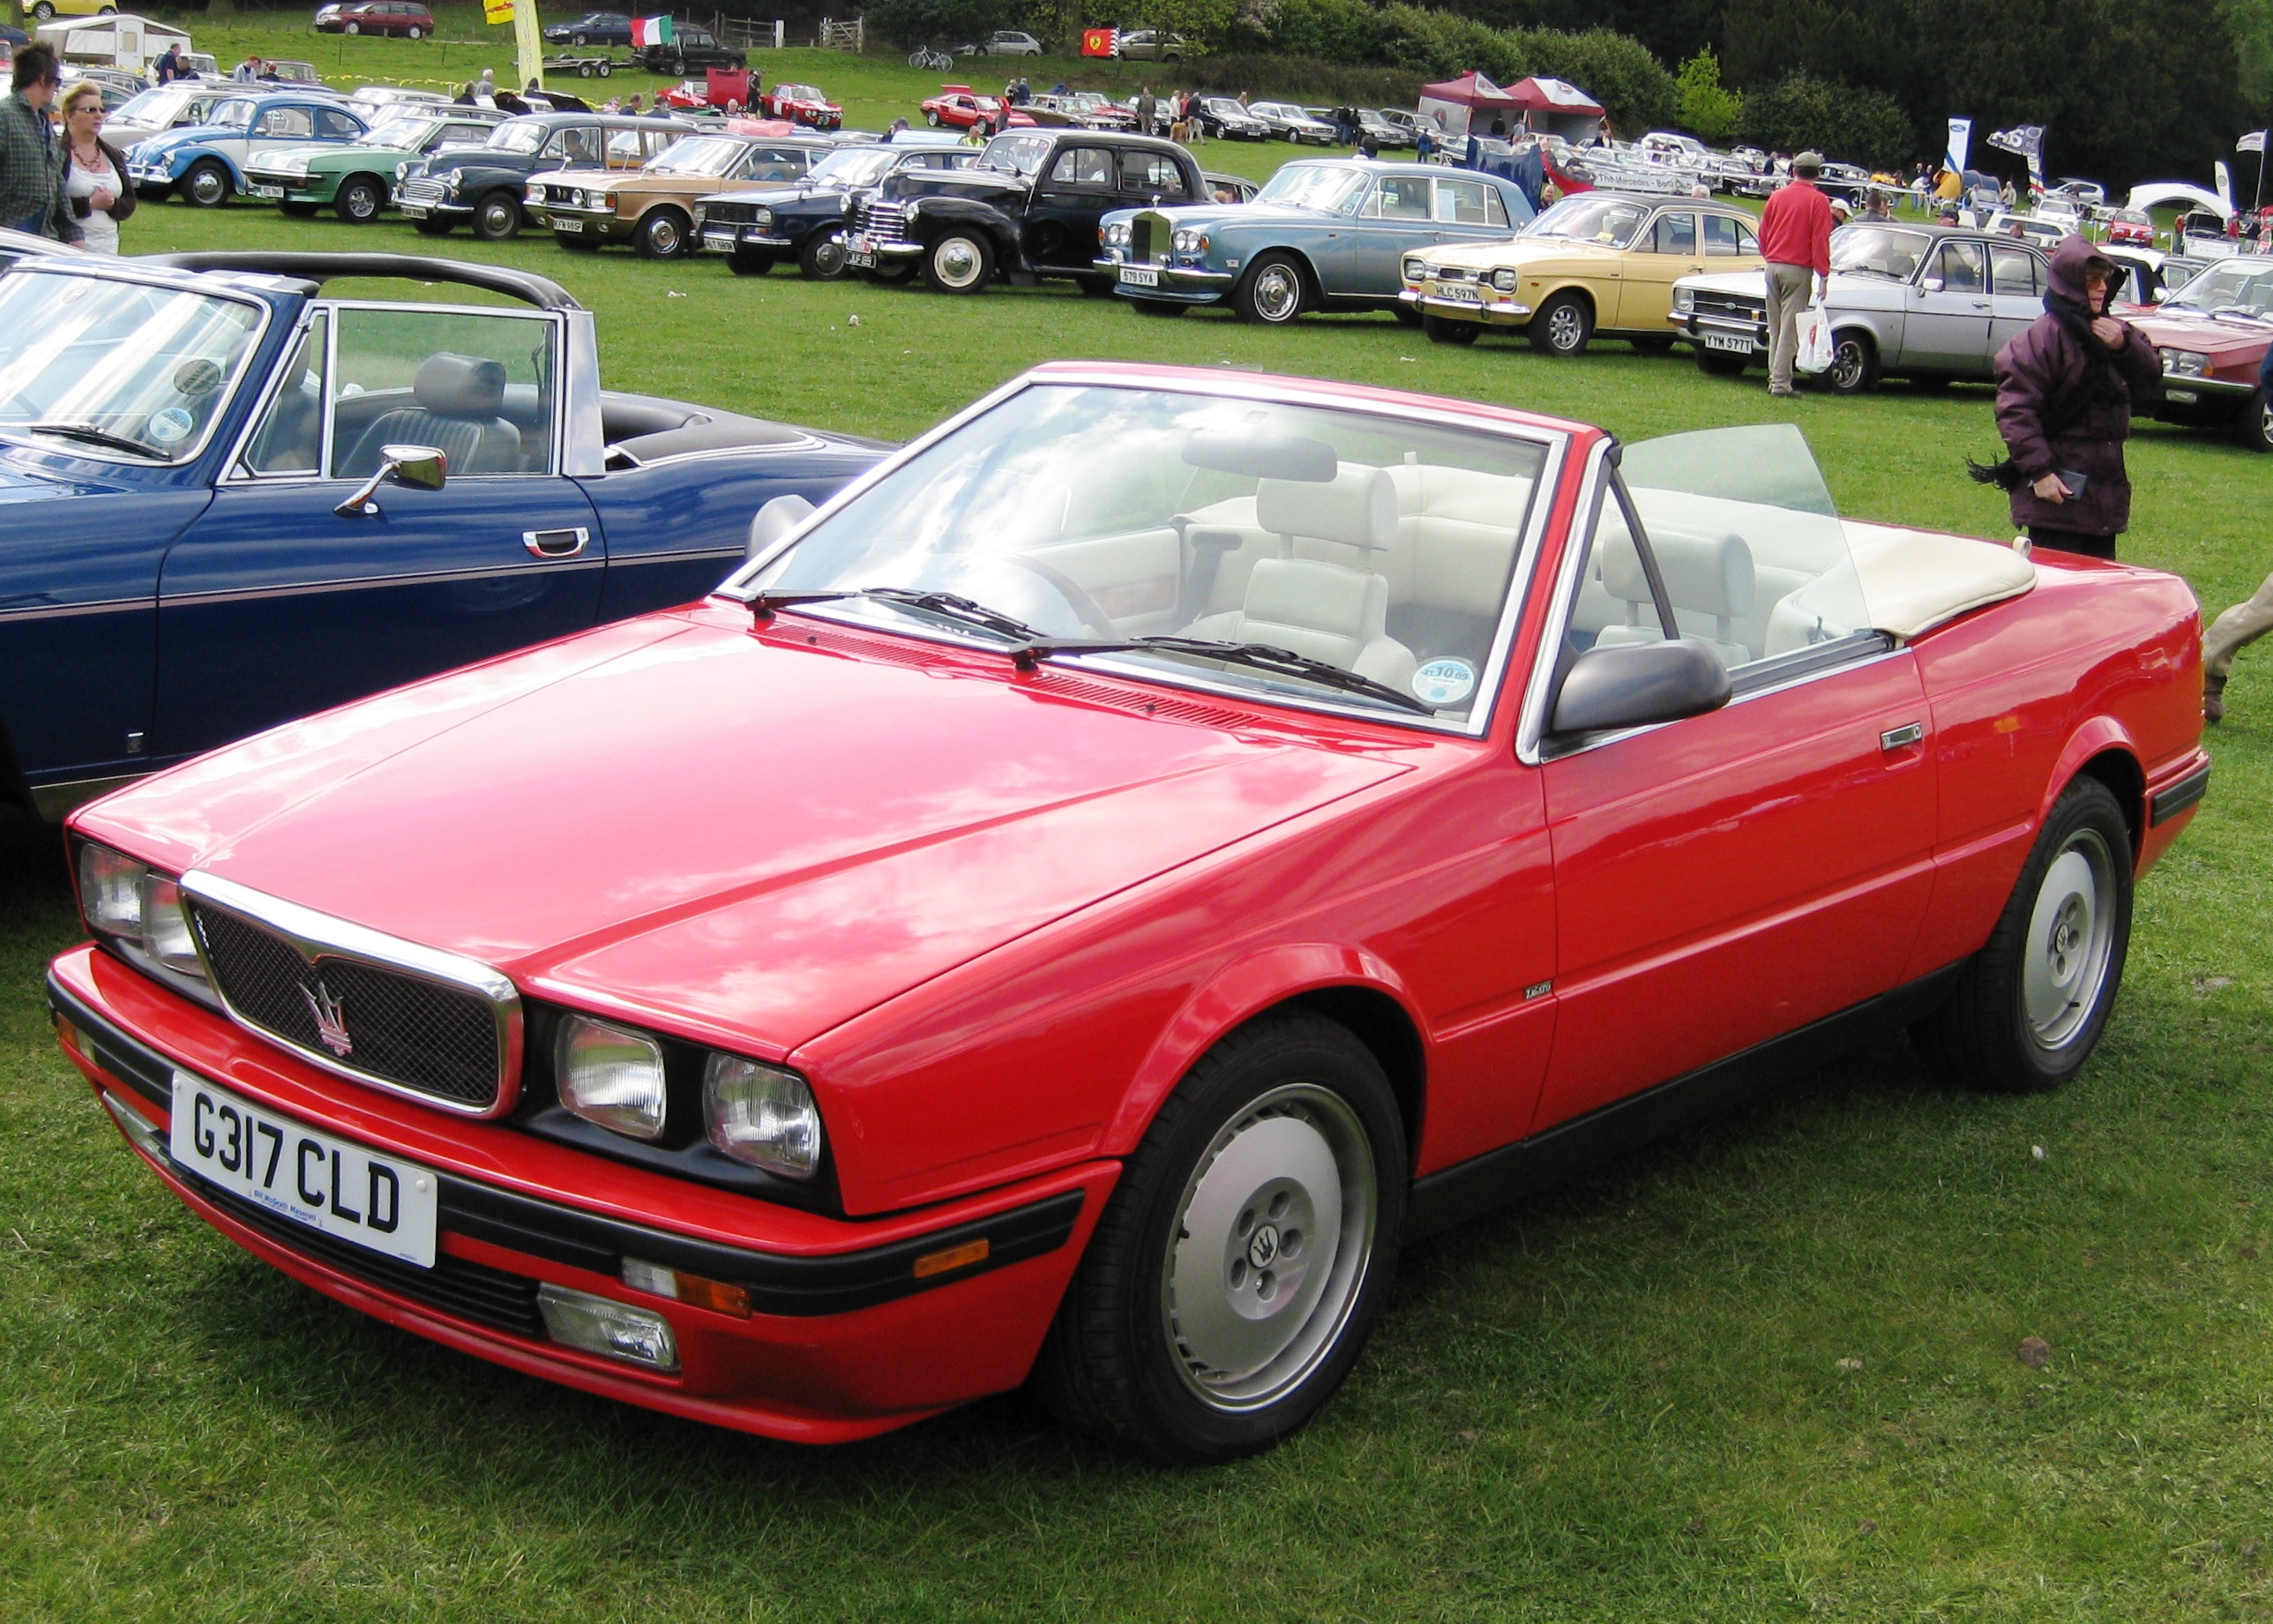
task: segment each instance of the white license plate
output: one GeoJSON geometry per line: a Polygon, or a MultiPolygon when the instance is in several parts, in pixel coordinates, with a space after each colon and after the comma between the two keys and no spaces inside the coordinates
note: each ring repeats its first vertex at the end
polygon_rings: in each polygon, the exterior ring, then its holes
{"type": "Polygon", "coordinates": [[[272,200],[281,199],[285,194],[285,189],[281,185],[256,184],[249,187],[251,194],[255,198],[272,200]]]}
{"type": "Polygon", "coordinates": [[[727,230],[715,230],[705,233],[703,238],[706,246],[724,250],[729,250],[738,245],[738,240],[734,232],[727,230]]]}
{"type": "Polygon", "coordinates": [[[401,202],[396,205],[400,212],[410,218],[424,218],[428,214],[430,209],[424,204],[414,202],[401,202]]]}
{"type": "Polygon", "coordinates": [[[581,220],[555,217],[551,222],[552,229],[557,232],[565,233],[581,233],[585,229],[585,222],[581,220]]]}
{"type": "Polygon", "coordinates": [[[184,1071],[174,1071],[169,1149],[173,1161],[221,1188],[289,1221],[424,1268],[435,1264],[439,1178],[430,1170],[316,1131],[184,1071]]]}
{"type": "Polygon", "coordinates": [[[1435,297],[1453,301],[1481,304],[1482,299],[1482,289],[1475,285],[1458,283],[1439,283],[1433,288],[1435,297]]]}
{"type": "Polygon", "coordinates": [[[1753,340],[1748,337],[1706,331],[1701,336],[1701,342],[1708,349],[1747,354],[1752,354],[1756,347],[1753,340]]]}
{"type": "Polygon", "coordinates": [[[1156,269],[1125,266],[1120,269],[1119,281],[1125,285],[1155,287],[1159,286],[1159,273],[1156,269]]]}

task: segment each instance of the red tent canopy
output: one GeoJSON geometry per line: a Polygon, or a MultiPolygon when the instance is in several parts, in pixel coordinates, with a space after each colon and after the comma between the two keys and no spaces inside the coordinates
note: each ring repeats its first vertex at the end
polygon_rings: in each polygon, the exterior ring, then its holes
{"type": "Polygon", "coordinates": [[[1508,92],[1502,89],[1480,72],[1471,71],[1452,80],[1423,86],[1421,94],[1424,97],[1469,108],[1504,111],[1515,109],[1523,105],[1508,92]]]}
{"type": "Polygon", "coordinates": [[[1555,117],[1583,117],[1600,119],[1607,110],[1583,91],[1567,82],[1549,78],[1528,77],[1503,94],[1526,111],[1555,117]]]}

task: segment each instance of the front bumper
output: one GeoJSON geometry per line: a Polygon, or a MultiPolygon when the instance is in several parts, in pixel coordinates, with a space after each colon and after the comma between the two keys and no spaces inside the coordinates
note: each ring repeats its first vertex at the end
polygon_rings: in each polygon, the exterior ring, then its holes
{"type": "Polygon", "coordinates": [[[465,1122],[331,1079],[91,947],[83,945],[52,964],[47,987],[65,1051],[85,1073],[132,1146],[190,1208],[253,1255],[348,1305],[451,1347],[568,1386],[703,1422],[794,1441],[834,1443],[871,1435],[1023,1381],[1119,1169],[1098,1161],[910,1215],[840,1220],[711,1190],[536,1139],[504,1124],[465,1122]],[[436,1267],[423,1271],[266,1214],[175,1163],[167,1149],[175,1071],[211,1081],[319,1130],[435,1170],[442,1185],[436,1267]],[[667,1375],[548,1341],[530,1306],[544,1282],[632,1304],[671,1321],[681,1366],[667,1375]],[[746,1287],[753,1312],[743,1317],[639,1291],[622,1282],[623,1259],[634,1257],[746,1287]],[[919,1279],[913,1260],[982,1237],[990,1243],[983,1262],[919,1279]]]}
{"type": "Polygon", "coordinates": [[[180,177],[171,163],[129,163],[128,169],[130,178],[138,186],[169,186],[180,177]]]}
{"type": "Polygon", "coordinates": [[[593,237],[604,240],[628,239],[635,222],[623,221],[615,210],[524,202],[524,209],[540,227],[561,235],[593,237]]]}
{"type": "Polygon", "coordinates": [[[273,171],[247,170],[246,175],[246,195],[257,200],[273,202],[329,202],[336,189],[336,177],[273,171]]]}
{"type": "Polygon", "coordinates": [[[1467,321],[1488,326],[1519,327],[1527,327],[1534,312],[1533,307],[1520,301],[1513,293],[1503,292],[1483,283],[1450,284],[1431,282],[1405,288],[1398,297],[1407,306],[1440,319],[1467,321]],[[1467,291],[1456,293],[1446,289],[1458,287],[1467,291]]]}
{"type": "Polygon", "coordinates": [[[1736,354],[1765,356],[1771,347],[1764,312],[1755,320],[1726,315],[1676,311],[1669,313],[1668,319],[1677,338],[1687,340],[1699,347],[1736,354]]]}
{"type": "Polygon", "coordinates": [[[797,245],[791,238],[761,230],[753,225],[731,222],[714,224],[706,222],[700,230],[700,246],[705,252],[729,254],[744,248],[785,253],[797,245]]]}
{"type": "Polygon", "coordinates": [[[847,234],[845,241],[849,264],[857,268],[865,268],[866,264],[905,260],[920,256],[925,251],[923,244],[901,238],[884,239],[864,232],[853,231],[847,234]]]}
{"type": "Polygon", "coordinates": [[[1237,273],[1208,270],[1196,267],[1130,263],[1115,253],[1098,258],[1092,262],[1096,269],[1113,277],[1115,292],[1122,296],[1170,303],[1199,304],[1221,302],[1239,279],[1237,273]]]}

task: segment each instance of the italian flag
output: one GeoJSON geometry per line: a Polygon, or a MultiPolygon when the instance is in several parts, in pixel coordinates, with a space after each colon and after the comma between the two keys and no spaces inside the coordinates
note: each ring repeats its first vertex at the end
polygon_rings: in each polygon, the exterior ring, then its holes
{"type": "Polygon", "coordinates": [[[635,49],[644,49],[651,46],[668,45],[672,42],[672,19],[669,15],[634,18],[631,21],[632,45],[635,49]]]}

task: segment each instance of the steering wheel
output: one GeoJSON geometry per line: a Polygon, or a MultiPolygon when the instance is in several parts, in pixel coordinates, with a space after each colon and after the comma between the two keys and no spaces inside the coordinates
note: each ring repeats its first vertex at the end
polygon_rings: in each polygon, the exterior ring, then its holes
{"type": "Polygon", "coordinates": [[[1029,557],[1013,554],[1008,560],[1038,575],[1054,590],[1091,635],[1107,639],[1119,637],[1119,631],[1088,591],[1056,568],[1029,557]]]}

